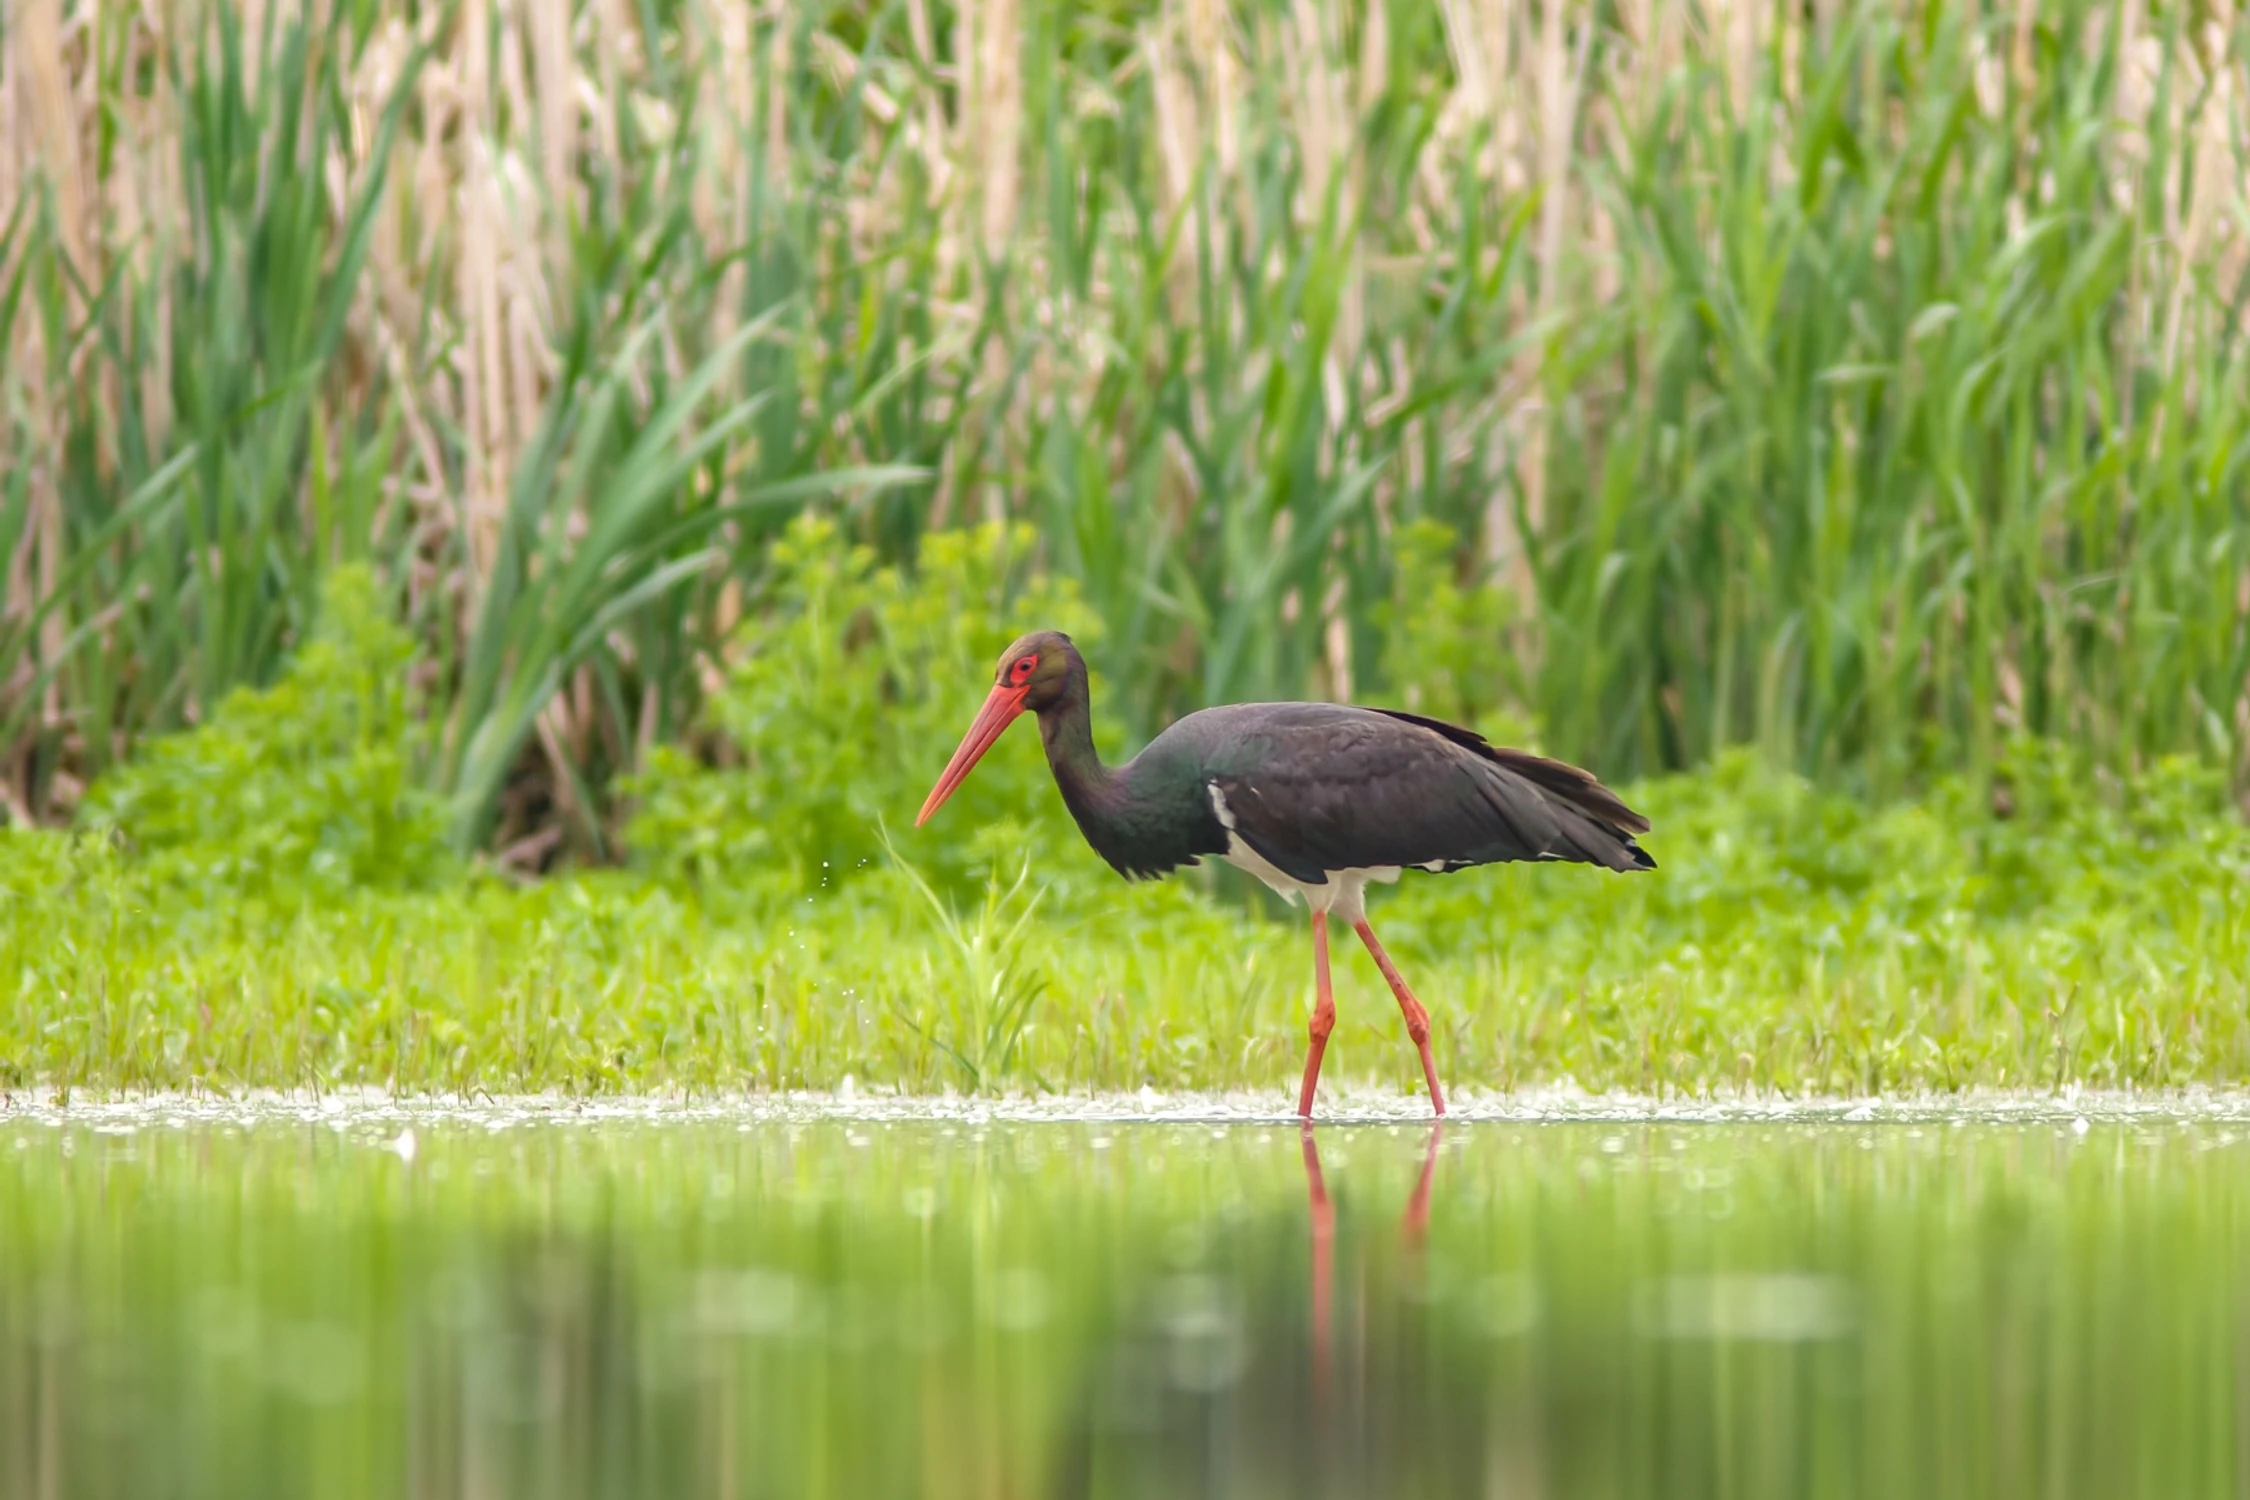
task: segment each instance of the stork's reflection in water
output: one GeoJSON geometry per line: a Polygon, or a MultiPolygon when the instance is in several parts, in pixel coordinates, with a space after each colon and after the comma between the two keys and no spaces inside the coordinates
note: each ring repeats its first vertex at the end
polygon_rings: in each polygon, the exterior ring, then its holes
{"type": "Polygon", "coordinates": [[[1482,1493],[1489,1471],[1473,1342],[1452,1336],[1424,1293],[1427,1233],[1445,1126],[1432,1123],[1418,1157],[1397,1162],[1414,1173],[1403,1211],[1363,1217],[1354,1213],[1356,1192],[1380,1188],[1373,1154],[1398,1154],[1388,1134],[1327,1128],[1331,1159],[1324,1169],[1321,1131],[1302,1127],[1305,1209],[1250,1216],[1193,1267],[1151,1277],[1146,1293],[1128,1300],[1116,1339],[1096,1358],[1063,1446],[1054,1492],[1059,1496],[1333,1495],[1482,1493]],[[1363,1157],[1346,1184],[1340,1173],[1347,1155],[1363,1157]]]}
{"type": "MultiPolygon", "coordinates": [[[[1334,1398],[1334,1267],[1336,1208],[1325,1184],[1315,1127],[1308,1122],[1300,1130],[1307,1189],[1310,1231],[1310,1315],[1313,1396],[1316,1415],[1325,1412],[1334,1398]]],[[[1418,1178],[1398,1226],[1402,1269],[1410,1285],[1419,1283],[1421,1253],[1427,1230],[1430,1195],[1444,1129],[1442,1120],[1431,1124],[1418,1178]]],[[[1362,1314],[1367,1290],[1363,1265],[1354,1286],[1353,1311],[1362,1314]]]]}

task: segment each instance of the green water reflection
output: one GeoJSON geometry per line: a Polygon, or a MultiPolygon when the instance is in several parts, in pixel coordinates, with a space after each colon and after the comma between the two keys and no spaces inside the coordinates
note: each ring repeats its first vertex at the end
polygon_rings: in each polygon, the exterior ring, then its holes
{"type": "Polygon", "coordinates": [[[422,1123],[405,1152],[396,1121],[123,1127],[0,1119],[0,1494],[32,1496],[1954,1496],[2232,1495],[2246,1476],[2244,1269],[2250,1135],[2216,1124],[1592,1125],[1323,1128],[1312,1143],[1285,1126],[779,1122],[624,1125],[422,1123]]]}

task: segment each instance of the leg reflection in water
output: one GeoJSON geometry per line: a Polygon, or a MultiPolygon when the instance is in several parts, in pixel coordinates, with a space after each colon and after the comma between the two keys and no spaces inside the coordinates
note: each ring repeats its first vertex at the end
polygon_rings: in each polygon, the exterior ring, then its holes
{"type": "MultiPolygon", "coordinates": [[[[1316,1411],[1328,1411],[1333,1387],[1333,1267],[1336,1209],[1325,1184],[1314,1126],[1309,1122],[1301,1127],[1301,1148],[1307,1186],[1310,1233],[1310,1296],[1313,1400],[1316,1411]]],[[[1400,1222],[1400,1239],[1409,1264],[1404,1268],[1410,1276],[1419,1272],[1420,1253],[1427,1230],[1430,1195],[1443,1132],[1442,1119],[1431,1123],[1418,1180],[1400,1222]]]]}
{"type": "MultiPolygon", "coordinates": [[[[1476,1493],[1481,1473],[1478,1381],[1465,1379],[1460,1320],[1434,1316],[1424,1288],[1425,1245],[1443,1126],[1431,1124],[1402,1214],[1361,1232],[1352,1208],[1365,1165],[1332,1185],[1313,1126],[1301,1128],[1299,1144],[1307,1204],[1217,1216],[1200,1224],[1200,1253],[1165,1270],[1152,1266],[1120,1304],[1121,1319],[1092,1351],[1074,1419],[1065,1425],[1052,1494],[1060,1496],[1182,1496],[1284,1493],[1301,1500],[1406,1490],[1428,1494],[1476,1493]]],[[[1343,1170],[1335,1136],[1342,1133],[1369,1166],[1378,1152],[1389,1158],[1387,1177],[1404,1165],[1386,1131],[1342,1132],[1331,1126],[1331,1169],[1343,1170]]]]}

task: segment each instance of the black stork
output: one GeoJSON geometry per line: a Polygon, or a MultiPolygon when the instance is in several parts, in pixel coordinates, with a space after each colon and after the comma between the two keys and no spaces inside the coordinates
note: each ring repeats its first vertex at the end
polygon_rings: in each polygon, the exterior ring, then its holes
{"type": "Polygon", "coordinates": [[[918,814],[917,828],[927,821],[1019,714],[1034,712],[1061,796],[1091,847],[1126,878],[1155,877],[1212,855],[1249,872],[1289,900],[1303,897],[1311,913],[1317,994],[1297,1112],[1309,1120],[1325,1045],[1334,1025],[1327,928],[1330,916],[1351,923],[1394,993],[1419,1054],[1436,1115],[1445,1107],[1429,1043],[1429,1018],[1369,926],[1362,897],[1370,881],[1394,882],[1407,867],[1445,873],[1473,865],[1528,860],[1582,862],[1621,872],[1655,867],[1633,838],[1651,826],[1583,769],[1489,743],[1471,730],[1411,713],[1325,703],[1256,703],[1205,708],[1175,721],[1121,768],[1105,767],[1092,744],[1087,667],[1067,635],[1042,630],[1019,638],[1000,659],[994,686],[918,814]]]}

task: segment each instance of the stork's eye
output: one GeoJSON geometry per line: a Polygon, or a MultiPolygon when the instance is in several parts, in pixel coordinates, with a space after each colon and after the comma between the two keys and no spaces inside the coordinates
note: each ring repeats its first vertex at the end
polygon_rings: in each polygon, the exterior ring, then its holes
{"type": "Polygon", "coordinates": [[[1038,658],[1034,653],[1021,658],[1014,662],[1010,670],[1011,681],[1019,684],[1027,680],[1037,665],[1038,658]]]}

